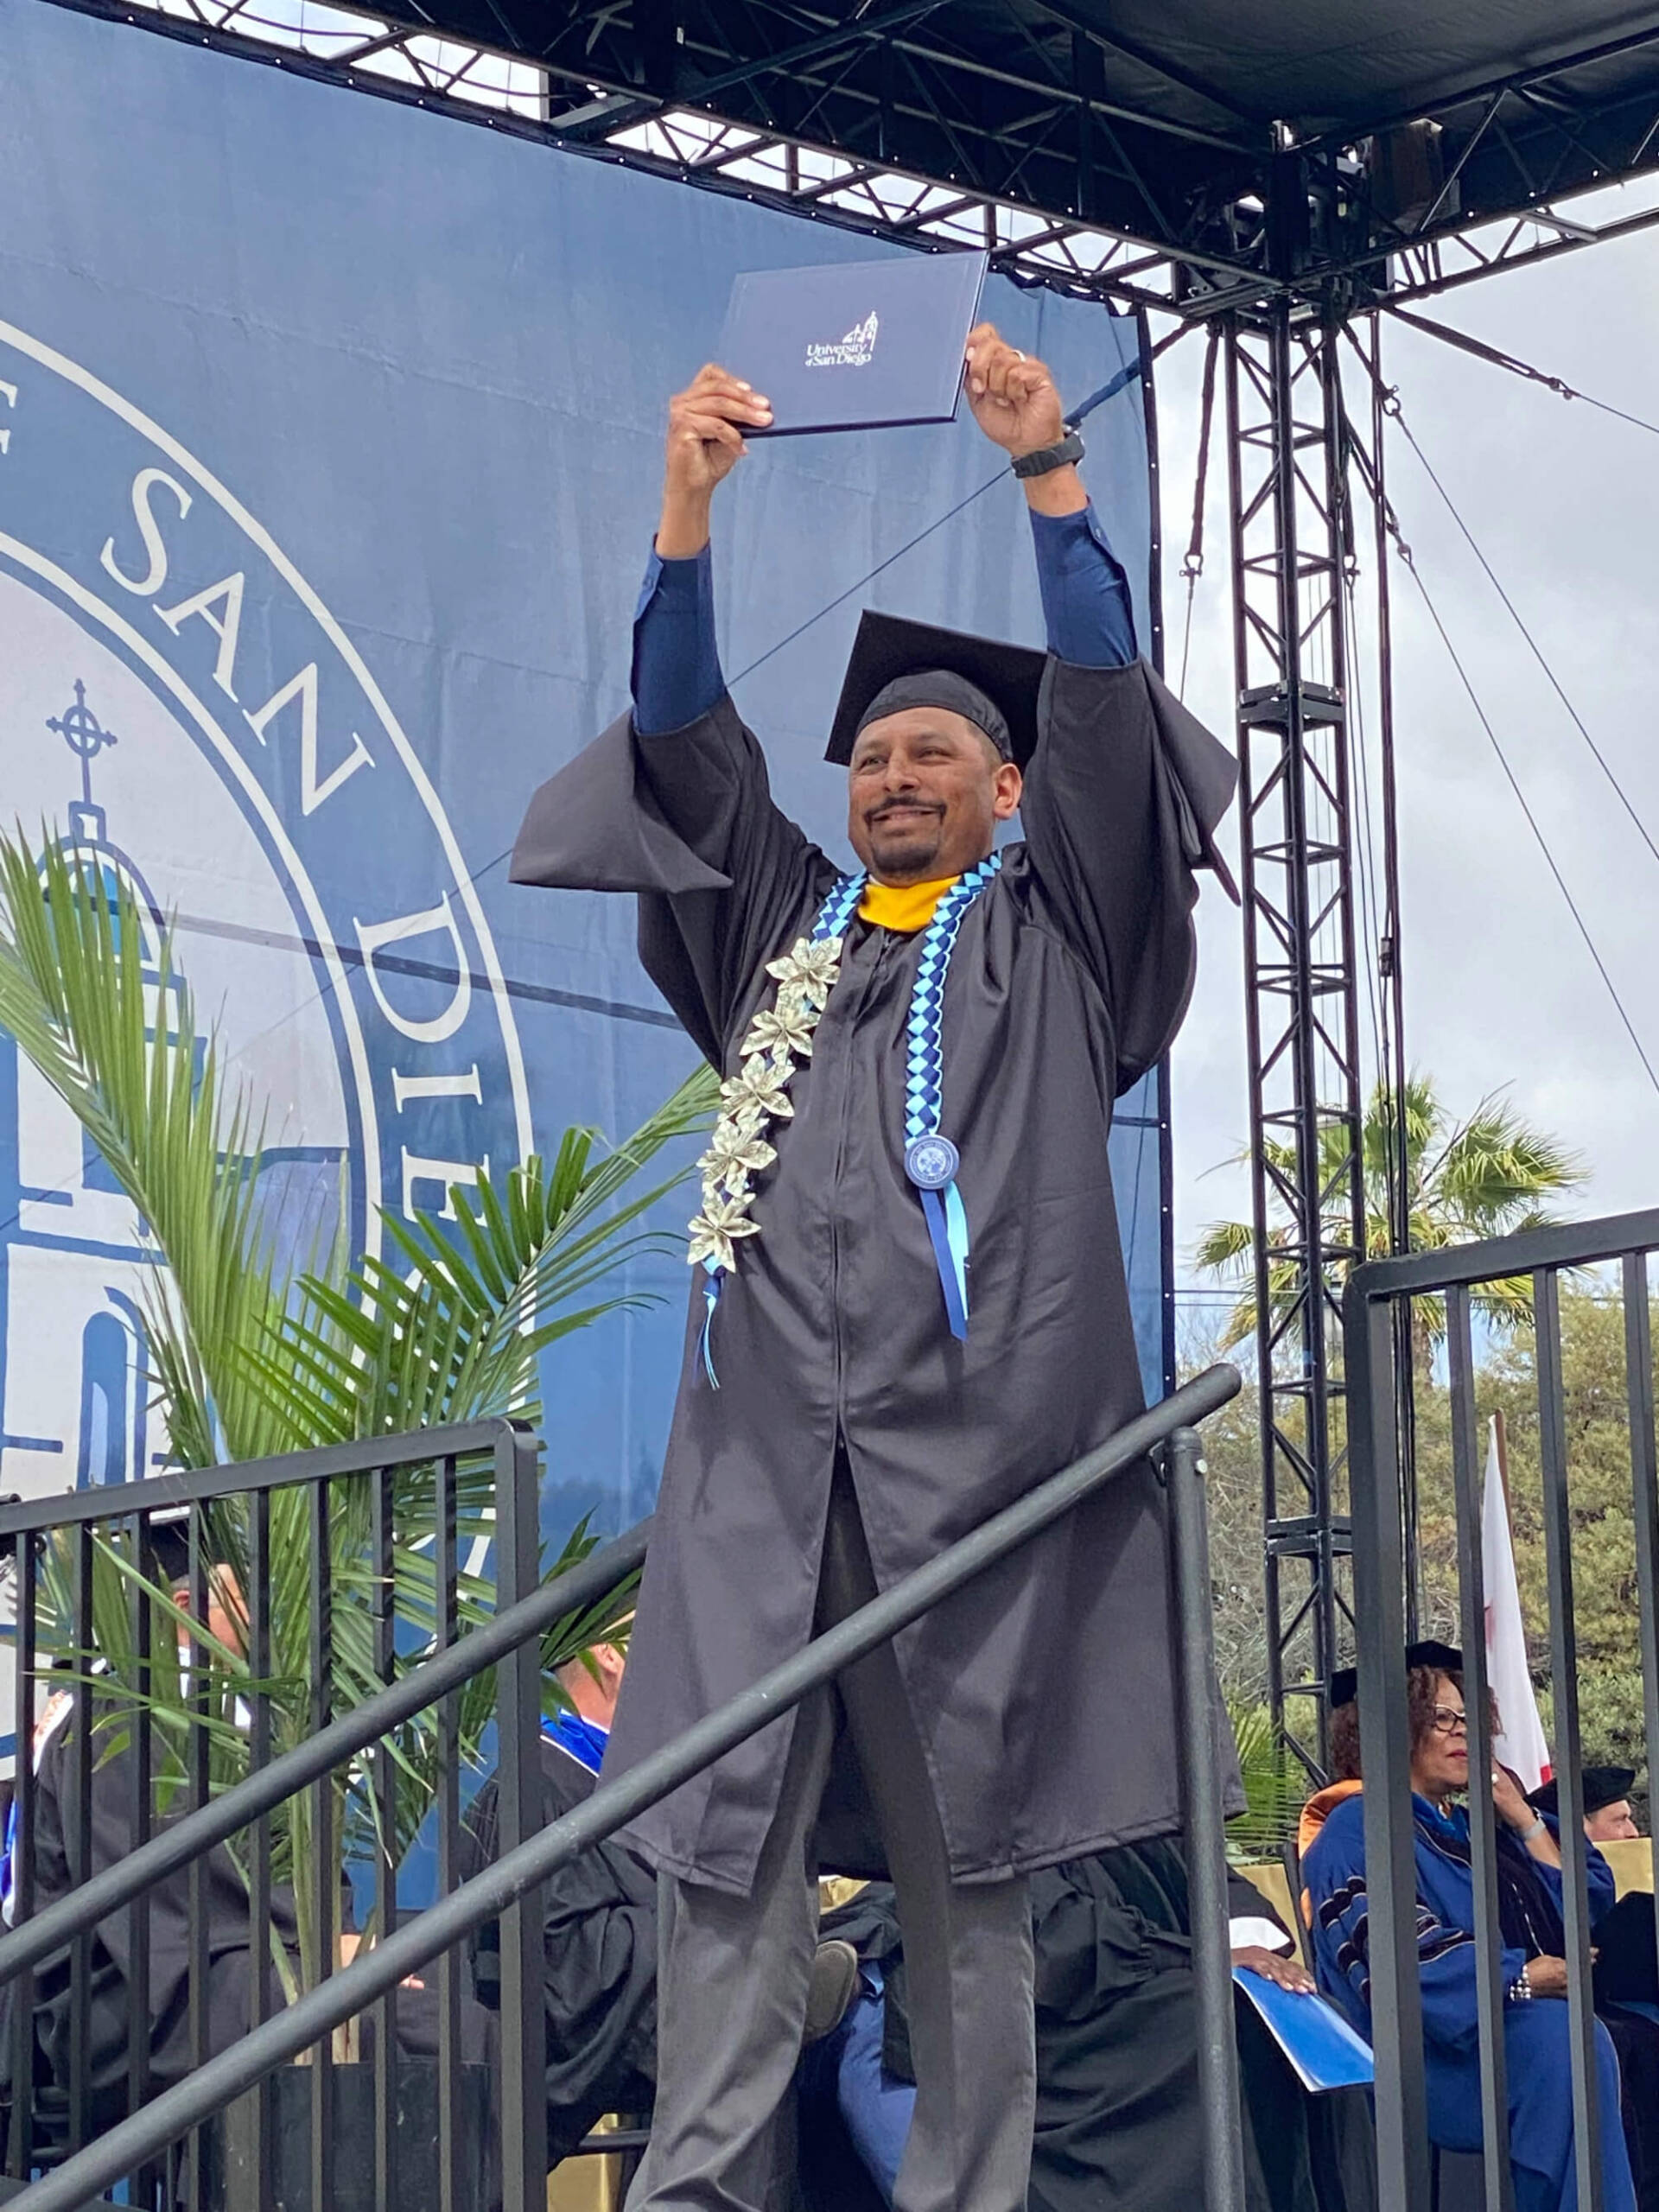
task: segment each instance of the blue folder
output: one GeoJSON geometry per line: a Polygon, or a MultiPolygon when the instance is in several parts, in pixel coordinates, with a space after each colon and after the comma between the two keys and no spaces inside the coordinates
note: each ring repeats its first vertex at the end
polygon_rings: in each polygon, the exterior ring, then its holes
{"type": "Polygon", "coordinates": [[[1373,2084],[1374,2064],[1371,2049],[1325,1999],[1318,1994],[1293,1993],[1243,1967],[1234,1967],[1234,1981],[1249,1999],[1307,2091],[1314,2093],[1373,2084]]]}
{"type": "Polygon", "coordinates": [[[949,422],[957,408],[966,338],[976,320],[988,258],[982,252],[964,251],[745,273],[735,279],[717,359],[771,400],[774,417],[767,435],[949,422]]]}

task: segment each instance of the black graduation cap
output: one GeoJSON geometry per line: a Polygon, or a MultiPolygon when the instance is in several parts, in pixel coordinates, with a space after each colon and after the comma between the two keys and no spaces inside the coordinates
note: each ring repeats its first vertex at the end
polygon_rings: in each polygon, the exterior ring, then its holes
{"type": "MultiPolygon", "coordinates": [[[[1428,1667],[1443,1673],[1460,1673],[1464,1659],[1460,1650],[1433,1639],[1423,1639],[1407,1646],[1404,1656],[1408,1671],[1428,1667]]],[[[1332,1712],[1355,1700],[1357,1694],[1357,1669],[1352,1666],[1334,1670],[1329,1683],[1329,1705],[1332,1712]]]]}
{"type": "MultiPolygon", "coordinates": [[[[994,744],[1024,770],[1028,766],[1039,737],[1039,709],[1048,657],[1042,652],[868,610],[861,615],[824,756],[833,765],[849,766],[860,723],[880,693],[897,680],[943,673],[937,694],[923,683],[891,707],[938,705],[1002,726],[987,730],[994,744]],[[981,709],[962,691],[965,685],[983,696],[981,709]]],[[[1231,802],[1237,779],[1237,765],[1142,660],[1125,677],[1142,683],[1156,730],[1167,797],[1188,866],[1210,868],[1235,904],[1241,899],[1214,833],[1231,802]]]]}
{"type": "Polygon", "coordinates": [[[167,1509],[151,1517],[147,1533],[149,1555],[143,1571],[173,1586],[182,1581],[188,1573],[190,1517],[188,1507],[167,1509]]]}
{"type": "MultiPolygon", "coordinates": [[[[825,759],[835,765],[849,766],[861,719],[880,692],[895,679],[938,671],[963,680],[986,696],[1006,725],[1008,754],[1023,770],[1037,746],[1039,698],[1046,658],[1044,652],[867,610],[861,617],[836,709],[825,759]]],[[[950,698],[916,700],[913,704],[951,705],[950,698]]],[[[999,733],[988,732],[995,743],[999,733]]]]}
{"type": "MultiPolygon", "coordinates": [[[[1611,1766],[1586,1768],[1582,1770],[1583,1810],[1587,1816],[1627,1799],[1636,1779],[1636,1770],[1611,1766]]],[[[1554,1778],[1530,1794],[1528,1802],[1538,1811],[1559,1816],[1558,1785],[1554,1778]]]]}

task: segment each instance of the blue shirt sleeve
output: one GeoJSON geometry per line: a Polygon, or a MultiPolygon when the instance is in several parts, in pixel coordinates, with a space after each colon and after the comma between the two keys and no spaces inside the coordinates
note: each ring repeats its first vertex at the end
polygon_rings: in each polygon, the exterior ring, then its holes
{"type": "MultiPolygon", "coordinates": [[[[664,560],[652,550],[635,613],[632,676],[635,726],[642,734],[660,734],[682,728],[709,713],[726,690],[716,640],[710,549],[690,559],[664,560]]],[[[1032,524],[1049,650],[1074,665],[1098,668],[1126,667],[1137,655],[1128,581],[1091,504],[1075,514],[1052,518],[1032,512],[1032,524]]]]}
{"type": "Polygon", "coordinates": [[[1113,552],[1104,528],[1091,503],[1075,513],[1053,517],[1030,511],[1036,559],[1050,652],[1075,665],[1096,669],[1128,666],[1137,657],[1131,596],[1126,575],[1113,552]]]}
{"type": "Polygon", "coordinates": [[[643,735],[662,734],[682,728],[710,712],[726,689],[717,652],[710,548],[705,546],[695,558],[664,560],[652,549],[634,618],[631,684],[636,729],[643,735]]]}

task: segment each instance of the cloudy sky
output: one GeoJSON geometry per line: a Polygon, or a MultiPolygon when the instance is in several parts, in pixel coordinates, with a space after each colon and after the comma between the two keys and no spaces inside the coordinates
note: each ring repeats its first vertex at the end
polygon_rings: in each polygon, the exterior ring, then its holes
{"type": "MultiPolygon", "coordinates": [[[[1591,1177],[1570,1209],[1581,1216],[1659,1204],[1659,1100],[1411,582],[1395,561],[1393,580],[1407,1021],[1409,1056],[1458,1113],[1502,1087],[1522,1112],[1579,1149],[1591,1177]]],[[[1655,743],[1659,634],[1653,603],[1659,574],[1659,430],[1648,432],[1470,358],[1391,321],[1385,327],[1385,365],[1415,436],[1657,845],[1659,842],[1659,749],[1655,743]]],[[[1387,457],[1390,493],[1420,569],[1649,1058],[1659,1069],[1659,863],[1649,851],[1411,451],[1396,434],[1387,457]]],[[[1659,425],[1659,229],[1453,291],[1420,310],[1561,378],[1584,392],[1659,425]]],[[[1241,938],[1236,912],[1217,894],[1203,901],[1199,988],[1174,1061],[1179,1279],[1191,1285],[1193,1236],[1217,1215],[1249,1211],[1243,1173],[1223,1166],[1246,1138],[1241,938]]],[[[1185,588],[1178,575],[1191,506],[1203,339],[1192,337],[1160,364],[1170,667],[1178,666],[1185,588]]],[[[1224,454],[1218,435],[1211,461],[1205,570],[1195,602],[1187,702],[1223,734],[1231,730],[1224,454]]],[[[1606,194],[1571,210],[1617,217],[1645,202],[1606,194]]]]}

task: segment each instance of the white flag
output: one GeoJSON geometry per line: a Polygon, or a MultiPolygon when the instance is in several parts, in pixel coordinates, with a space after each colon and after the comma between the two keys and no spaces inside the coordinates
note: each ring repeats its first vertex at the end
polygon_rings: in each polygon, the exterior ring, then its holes
{"type": "Polygon", "coordinates": [[[1497,1420],[1492,1421],[1484,1482],[1482,1542],[1485,1638],[1489,1685],[1497,1706],[1497,1728],[1493,1746],[1496,1758],[1519,1777],[1523,1789],[1529,1793],[1551,1777],[1550,1751],[1541,1721],[1529,1669],[1525,1636],[1501,1465],[1497,1420]]]}

